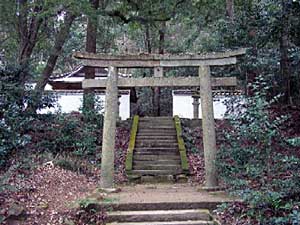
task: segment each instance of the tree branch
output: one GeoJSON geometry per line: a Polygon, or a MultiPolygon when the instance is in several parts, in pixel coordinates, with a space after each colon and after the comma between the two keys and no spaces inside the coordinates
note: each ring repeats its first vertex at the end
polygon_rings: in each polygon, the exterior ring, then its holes
{"type": "MultiPolygon", "coordinates": [[[[155,22],[165,22],[171,20],[176,14],[176,10],[179,6],[185,2],[187,1],[185,0],[180,0],[178,1],[177,1],[170,13],[169,15],[161,16],[127,16],[119,10],[105,11],[104,10],[104,14],[112,17],[116,17],[120,19],[125,23],[136,22],[146,23],[155,22]]],[[[137,10],[141,10],[140,9],[137,3],[136,3],[131,0],[127,0],[127,4],[128,3],[135,6],[137,10]]],[[[153,12],[148,13],[152,15],[153,15],[153,12]]]]}

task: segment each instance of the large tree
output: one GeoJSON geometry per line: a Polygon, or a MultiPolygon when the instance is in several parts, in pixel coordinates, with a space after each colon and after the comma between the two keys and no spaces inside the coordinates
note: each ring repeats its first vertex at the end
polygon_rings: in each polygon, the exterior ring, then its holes
{"type": "Polygon", "coordinates": [[[290,31],[291,23],[290,25],[291,16],[292,0],[282,0],[281,3],[282,10],[281,17],[280,38],[280,69],[281,81],[283,85],[283,88],[282,93],[284,94],[283,101],[283,102],[287,104],[292,103],[291,100],[291,63],[289,58],[290,38],[290,31]]]}
{"type": "MultiPolygon", "coordinates": [[[[96,13],[92,13],[92,14],[88,16],[87,26],[86,33],[86,46],[85,48],[86,52],[92,53],[96,53],[97,47],[96,49],[97,43],[97,30],[98,24],[97,15],[96,13]]],[[[83,110],[86,111],[94,110],[94,90],[92,89],[86,89],[84,90],[83,103],[83,110]]],[[[85,79],[94,79],[95,77],[95,68],[91,67],[86,67],[85,70],[85,79]]],[[[95,12],[99,7],[99,5],[100,1],[98,0],[90,0],[91,7],[95,12]]],[[[102,1],[100,5],[103,5],[102,1]]]]}

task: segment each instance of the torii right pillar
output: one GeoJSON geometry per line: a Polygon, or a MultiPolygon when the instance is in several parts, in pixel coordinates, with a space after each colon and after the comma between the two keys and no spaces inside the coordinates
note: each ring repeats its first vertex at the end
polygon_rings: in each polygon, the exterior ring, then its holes
{"type": "Polygon", "coordinates": [[[218,187],[218,177],[216,165],[216,157],[217,153],[216,140],[215,124],[214,117],[213,105],[212,88],[211,81],[210,66],[199,66],[200,86],[200,96],[201,100],[202,120],[203,140],[205,163],[205,189],[213,189],[218,187]]]}

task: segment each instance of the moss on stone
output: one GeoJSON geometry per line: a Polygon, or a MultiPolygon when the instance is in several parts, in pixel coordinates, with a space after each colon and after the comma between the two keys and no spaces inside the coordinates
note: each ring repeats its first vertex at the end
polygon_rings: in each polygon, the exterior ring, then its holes
{"type": "Polygon", "coordinates": [[[131,171],[132,170],[133,158],[133,151],[135,147],[136,138],[138,127],[139,115],[138,117],[137,115],[133,117],[132,127],[131,128],[130,139],[128,148],[126,158],[125,167],[127,172],[131,171]]]}
{"type": "Polygon", "coordinates": [[[184,141],[182,137],[182,129],[180,120],[179,116],[175,116],[174,119],[176,131],[178,144],[181,160],[181,166],[182,170],[186,172],[189,171],[189,165],[187,157],[185,145],[184,141]]]}

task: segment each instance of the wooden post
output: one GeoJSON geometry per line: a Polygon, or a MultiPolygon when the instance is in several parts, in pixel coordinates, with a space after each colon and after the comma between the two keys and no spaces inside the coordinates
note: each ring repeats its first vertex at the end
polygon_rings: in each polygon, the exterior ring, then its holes
{"type": "Polygon", "coordinates": [[[216,165],[215,163],[217,150],[216,147],[216,138],[214,117],[213,106],[213,102],[211,85],[210,66],[199,66],[200,86],[201,107],[202,111],[202,119],[203,141],[204,148],[205,166],[205,171],[206,175],[205,176],[206,180],[205,184],[206,188],[214,188],[218,186],[218,179],[216,165]]]}
{"type": "Polygon", "coordinates": [[[193,118],[195,119],[199,119],[199,107],[200,103],[199,100],[200,96],[198,95],[194,95],[192,96],[193,100],[193,104],[192,102],[193,106],[193,118]]]}
{"type": "Polygon", "coordinates": [[[102,151],[101,166],[101,179],[100,184],[101,188],[106,189],[110,189],[114,187],[114,157],[115,143],[116,125],[118,106],[118,95],[117,78],[118,80],[117,73],[117,67],[109,67],[109,71],[107,81],[106,89],[105,110],[104,118],[103,139],[102,151]]]}

